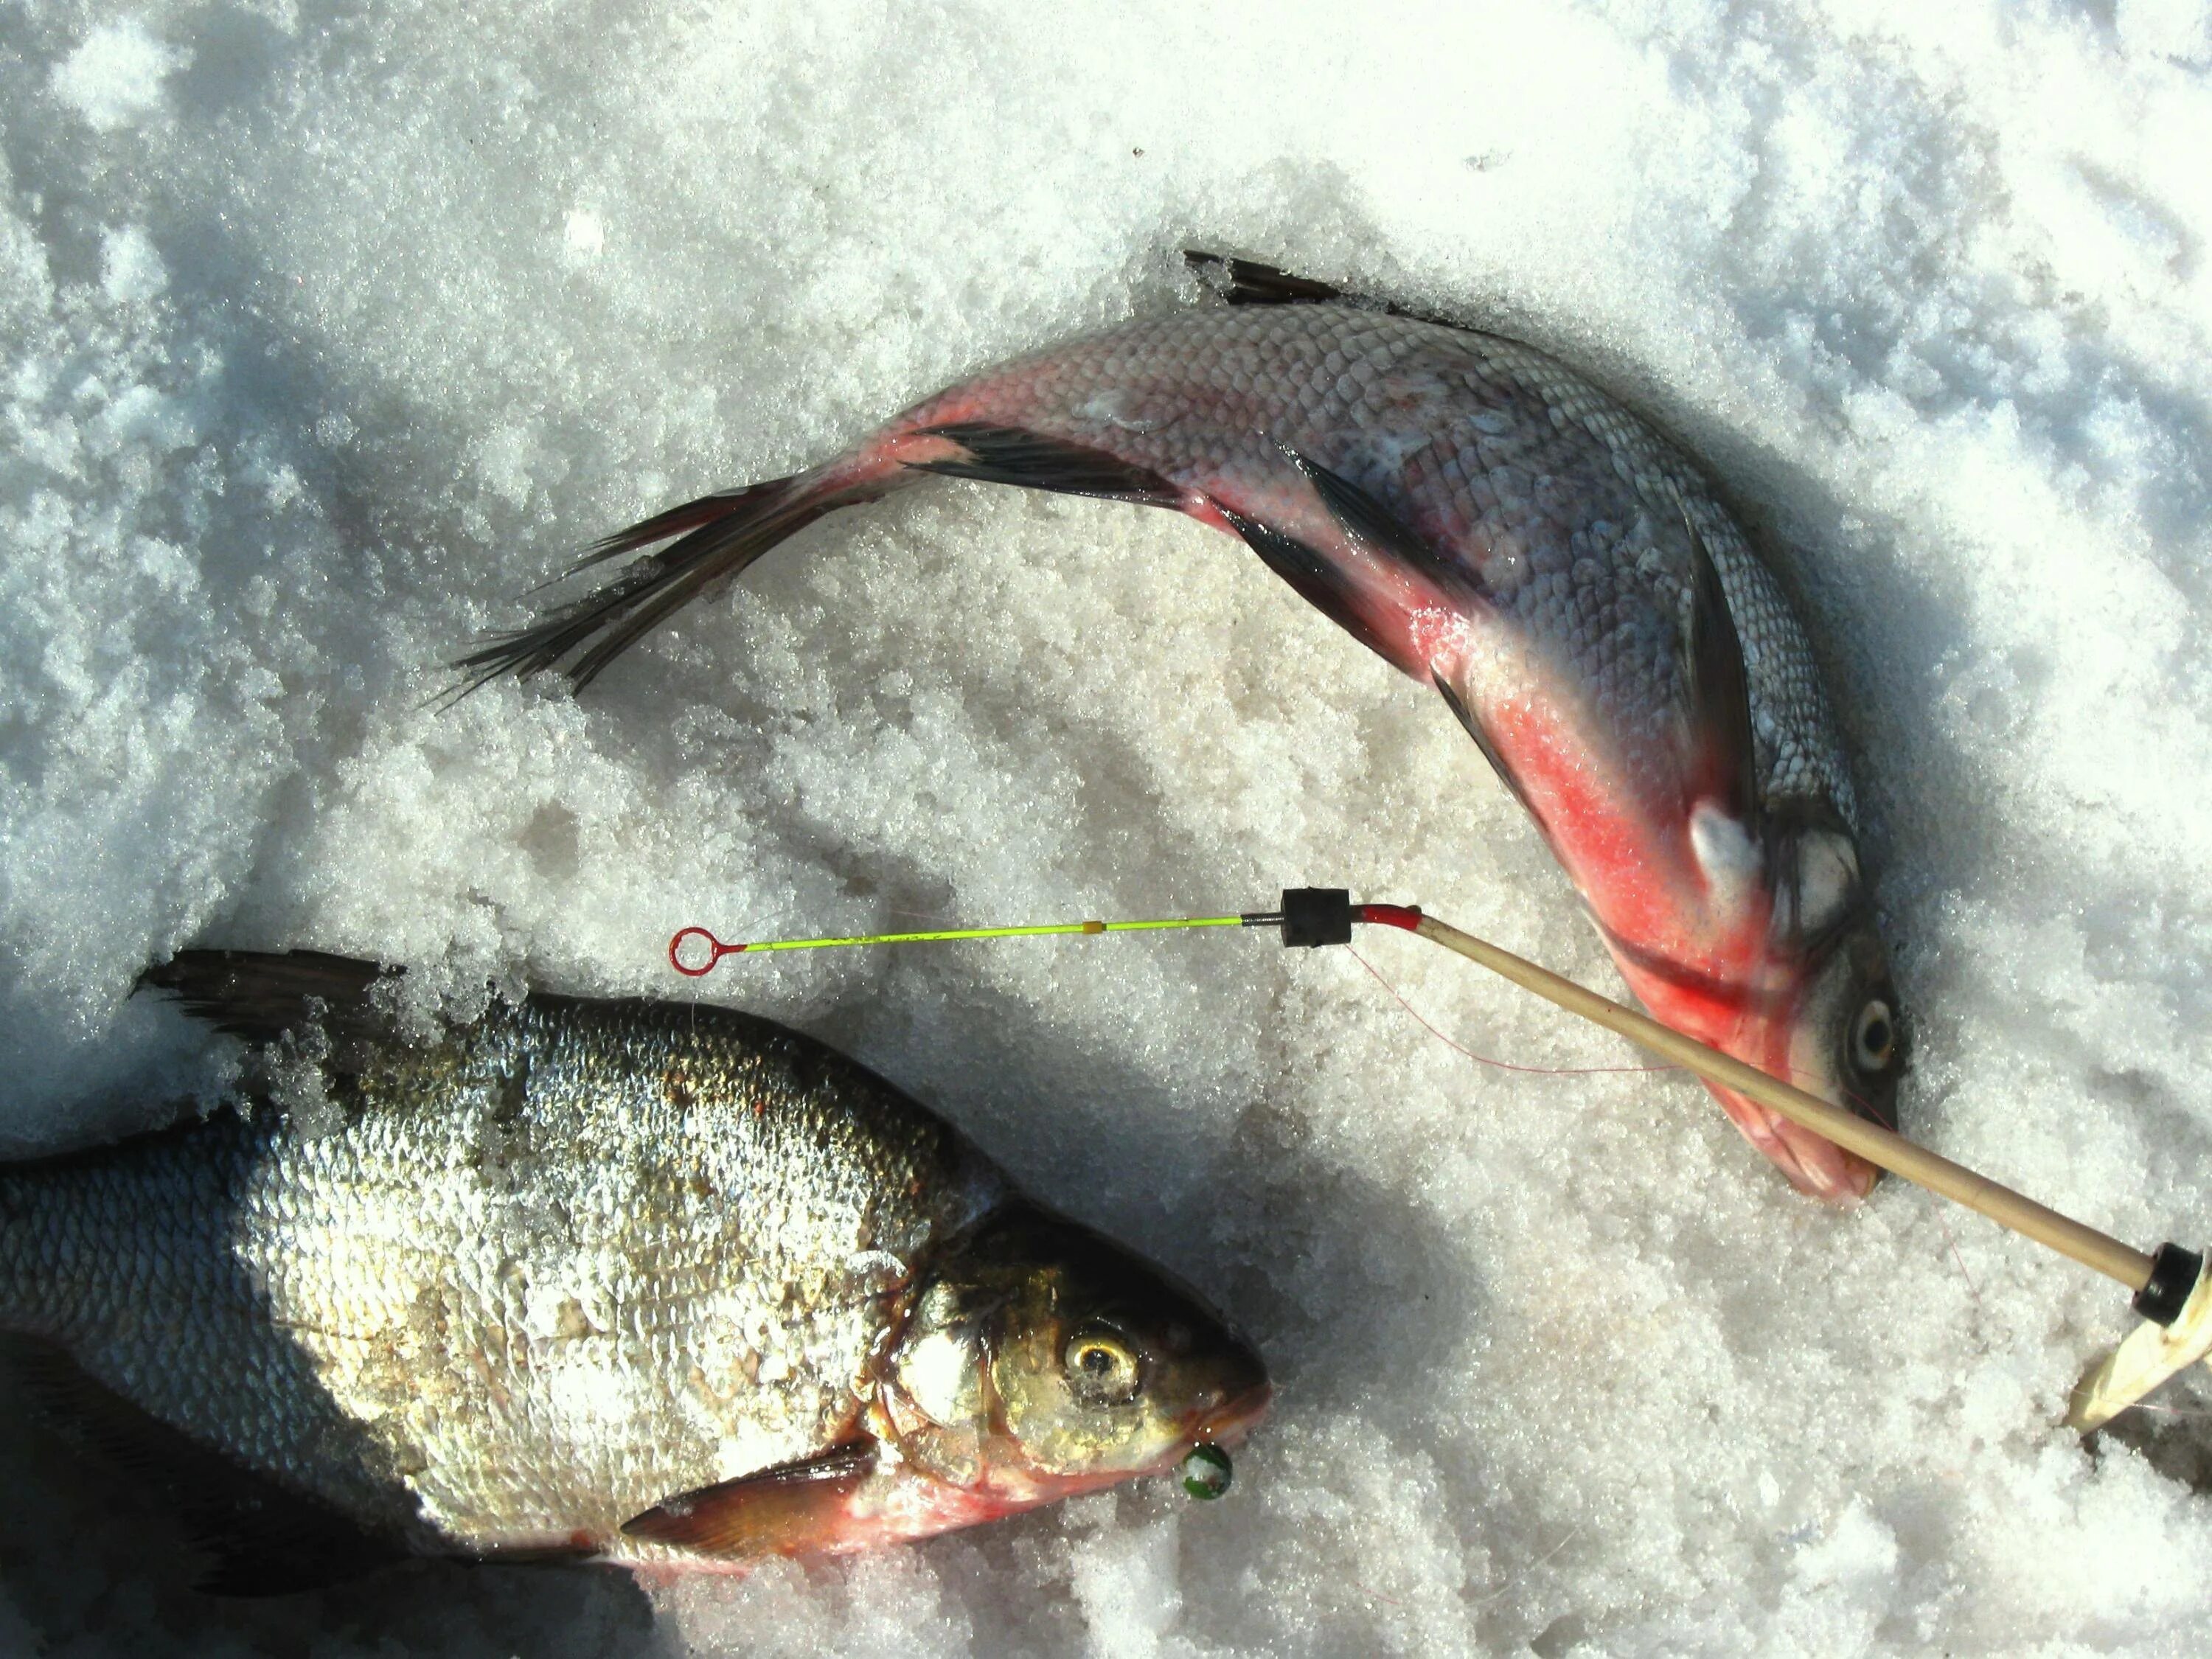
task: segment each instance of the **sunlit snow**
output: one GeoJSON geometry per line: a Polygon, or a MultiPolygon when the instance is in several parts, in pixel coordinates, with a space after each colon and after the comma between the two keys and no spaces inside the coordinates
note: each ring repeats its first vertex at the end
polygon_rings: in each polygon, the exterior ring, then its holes
{"type": "MultiPolygon", "coordinates": [[[[2136,1243],[2212,1241],[2212,10],[2199,1],[1310,6],[128,4],[9,0],[0,26],[0,1130],[22,1152],[152,1122],[200,1073],[179,1021],[124,999],[142,966],[184,944],[308,945],[413,963],[428,985],[683,996],[661,951],[689,921],[731,936],[1249,908],[1310,880],[1413,902],[1601,986],[1618,987],[1562,876],[1444,708],[1309,610],[1235,543],[1168,514],[945,483],[824,522],[617,665],[582,701],[505,684],[443,710],[444,665],[595,535],[696,493],[794,471],[972,367],[1189,297],[1174,256],[1185,245],[1235,251],[1535,340],[1678,432],[1727,484],[1801,599],[1847,728],[1916,1055],[1902,1106],[1917,1136],[2136,1243]]],[[[418,1572],[264,1607],[201,1601],[155,1506],[6,1414],[0,1450],[0,1648],[64,1654],[901,1655],[2194,1653],[2212,1616],[2212,1441],[2186,1413],[2093,1453],[2054,1424],[2073,1379],[2125,1326],[2115,1288],[1894,1182],[1850,1216],[1798,1199],[1686,1081],[1485,1071],[1427,1035],[1353,957],[1230,933],[924,948],[725,963],[707,988],[845,1046],[966,1127],[1040,1196],[1147,1249],[1235,1313],[1269,1356],[1280,1403],[1214,1505],[1160,1481],[877,1557],[653,1588],[573,1570],[418,1572]]],[[[1415,940],[1386,937],[1359,950],[1437,1028],[1485,1054],[1544,1066],[1635,1065],[1634,1055],[1415,940]]]]}

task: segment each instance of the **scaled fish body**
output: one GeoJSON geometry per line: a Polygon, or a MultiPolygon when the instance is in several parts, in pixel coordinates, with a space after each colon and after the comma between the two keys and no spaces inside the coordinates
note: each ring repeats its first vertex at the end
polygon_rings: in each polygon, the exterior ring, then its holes
{"type": "Polygon", "coordinates": [[[319,1030],[333,1125],[319,1131],[272,1109],[194,1121],[110,1148],[0,1170],[0,1318],[46,1395],[137,1467],[160,1471],[219,1555],[215,1589],[281,1590],[345,1574],[382,1554],[570,1555],[638,1564],[712,1565],[761,1554],[844,1551],[966,1525],[1170,1466],[1197,1442],[1232,1440],[1264,1412],[1269,1391],[1258,1357],[1190,1292],[1109,1242],[1025,1201],[957,1131],[866,1070],[801,1034],[723,1008],[535,996],[422,1047],[399,1041],[376,1009],[374,967],[336,957],[190,953],[151,976],[224,1028],[256,1039],[319,1030]]]}
{"type": "MultiPolygon", "coordinates": [[[[1802,632],[1776,583],[1694,465],[1650,426],[1547,355],[1514,341],[1358,306],[1325,302],[1331,290],[1237,263],[1230,305],[1144,320],[1012,362],[925,401],[819,468],[682,506],[600,544],[594,561],[675,538],[597,592],[467,659],[478,678],[562,667],[580,689],[641,635],[815,519],[937,473],[1174,508],[1239,538],[1301,593],[1398,669],[1437,689],[1550,842],[1634,991],[1661,1019],[1771,1073],[1890,1123],[1900,1060],[1895,1002],[1861,874],[1846,769],[1802,632]]],[[[1869,1189],[1874,1168],[1738,1095],[1715,1091],[1741,1130],[1804,1191],[1845,1200],[1869,1189]]]]}

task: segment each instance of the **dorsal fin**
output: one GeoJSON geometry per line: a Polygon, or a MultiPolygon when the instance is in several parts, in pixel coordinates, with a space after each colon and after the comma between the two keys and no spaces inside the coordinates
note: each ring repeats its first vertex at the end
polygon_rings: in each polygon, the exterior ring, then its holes
{"type": "Polygon", "coordinates": [[[145,1482],[173,1507],[197,1547],[216,1558],[198,1587],[210,1594],[245,1597],[289,1594],[347,1580],[410,1555],[397,1539],[370,1534],[330,1507],[245,1468],[127,1401],[95,1379],[61,1348],[27,1337],[10,1335],[0,1340],[0,1358],[33,1401],[65,1435],[124,1474],[145,1482]]]}
{"type": "Polygon", "coordinates": [[[140,986],[175,994],[185,1012],[226,1033],[264,1043],[319,1023],[335,1035],[374,1036],[389,1030],[390,1019],[372,1003],[371,990],[379,981],[403,971],[365,961],[301,949],[282,953],[188,949],[141,975],[140,986]]]}
{"type": "Polygon", "coordinates": [[[1353,293],[1327,283],[1291,274],[1261,263],[1198,250],[1184,250],[1183,261],[1202,283],[1231,306],[1335,304],[1470,332],[1483,332],[1452,318],[1407,307],[1372,295],[1353,293]]]}
{"type": "Polygon", "coordinates": [[[1184,250],[1185,264],[1204,283],[1231,305],[1259,305],[1331,302],[1347,298],[1344,291],[1323,282],[1297,276],[1258,262],[1196,250],[1184,250]]]}

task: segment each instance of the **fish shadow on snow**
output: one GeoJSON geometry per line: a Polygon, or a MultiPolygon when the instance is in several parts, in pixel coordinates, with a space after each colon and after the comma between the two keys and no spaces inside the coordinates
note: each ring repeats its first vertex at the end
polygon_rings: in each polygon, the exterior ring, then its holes
{"type": "Polygon", "coordinates": [[[169,1506],[138,1480],[79,1451],[51,1428],[15,1377],[0,1375],[0,1478],[14,1499],[0,1516],[0,1559],[9,1604],[31,1628],[55,1642],[90,1640],[97,1650],[181,1656],[235,1645],[240,1652],[369,1654],[394,1651],[496,1656],[524,1652],[649,1653],[654,1650],[651,1605],[627,1573],[611,1570],[410,1561],[325,1589],[266,1599],[211,1597],[195,1588],[206,1566],[169,1506]]]}

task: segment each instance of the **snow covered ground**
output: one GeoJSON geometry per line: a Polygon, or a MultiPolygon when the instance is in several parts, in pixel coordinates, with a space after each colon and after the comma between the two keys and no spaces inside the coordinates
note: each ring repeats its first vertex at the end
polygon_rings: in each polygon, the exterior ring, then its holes
{"type": "MultiPolygon", "coordinates": [[[[972,366],[1177,302],[1176,248],[1223,247],[1486,323],[1553,348],[1678,430],[1734,489],[1802,597],[1851,738],[1917,1055],[1907,1129],[2134,1242],[2212,1239],[2212,683],[2203,642],[2212,612],[2212,11],[2199,0],[1477,6],[538,5],[7,0],[0,44],[0,1139],[28,1151],[152,1121],[190,1066],[178,1023],[124,1000],[139,968],[181,944],[312,945],[406,962],[458,988],[492,975],[581,992],[679,994],[659,951],[685,921],[732,933],[1246,908],[1303,880],[1410,899],[1599,984],[1616,984],[1551,861],[1440,703],[1366,655],[1231,543],[1167,515],[947,484],[826,523],[622,663],[582,702],[506,685],[439,713],[441,666],[585,538],[692,493],[793,470],[972,366]]],[[[0,1438],[0,1650],[69,1654],[933,1654],[2201,1652],[2212,1606],[2204,1397],[2094,1454],[2051,1423],[2081,1365],[2124,1328],[2112,1287],[1894,1182],[1849,1217],[1796,1199],[1686,1081],[1486,1073],[1426,1036],[1351,957],[1216,936],[942,948],[726,966],[709,988],[845,1045],[968,1127],[1042,1196],[1151,1249],[1231,1308],[1270,1355],[1281,1401],[1218,1506],[1134,1488],[877,1558],[638,1591],[615,1574],[432,1571],[262,1607],[198,1601],[149,1505],[23,1429],[0,1438]]],[[[1411,939],[1362,949],[1431,1020],[1485,1052],[1540,1066],[1622,1063],[1627,1052],[1411,939]]]]}

